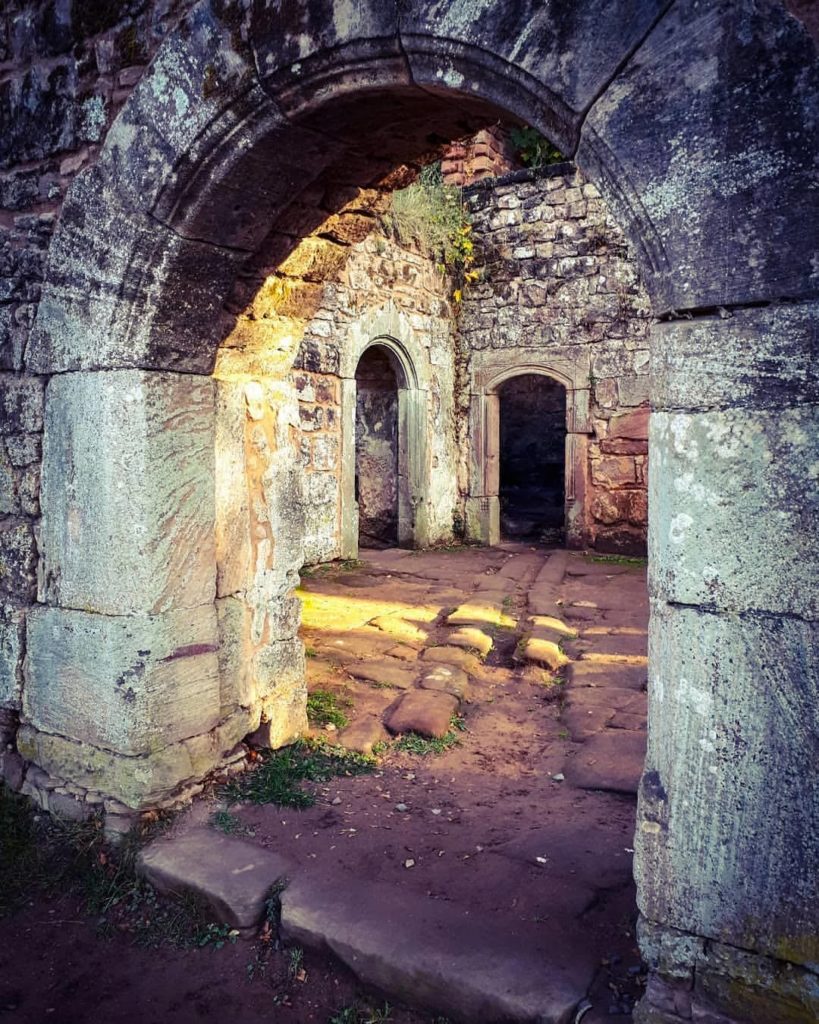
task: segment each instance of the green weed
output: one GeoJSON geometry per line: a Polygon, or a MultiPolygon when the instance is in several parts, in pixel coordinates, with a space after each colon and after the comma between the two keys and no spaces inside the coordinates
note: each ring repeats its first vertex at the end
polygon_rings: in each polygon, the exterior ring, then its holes
{"type": "Polygon", "coordinates": [[[315,690],[307,696],[307,714],[309,722],[315,726],[324,726],[331,724],[340,729],[344,728],[349,722],[349,718],[342,709],[342,707],[350,707],[352,703],[349,699],[327,690],[315,690]]]}
{"type": "Polygon", "coordinates": [[[607,555],[600,554],[587,556],[591,562],[598,563],[639,567],[643,567],[647,565],[647,558],[618,555],[615,554],[607,555]]]}
{"type": "Polygon", "coordinates": [[[510,132],[510,139],[521,162],[527,167],[538,168],[565,161],[566,157],[551,143],[534,128],[527,126],[513,128],[510,132]]]}
{"type": "Polygon", "coordinates": [[[227,811],[223,810],[219,810],[210,815],[209,822],[211,826],[228,835],[239,835],[250,836],[254,834],[252,829],[242,823],[238,817],[227,811]]]}
{"type": "Polygon", "coordinates": [[[304,956],[303,951],[300,947],[294,947],[289,950],[288,961],[288,972],[291,977],[296,977],[302,969],[304,956]]]}
{"type": "Polygon", "coordinates": [[[373,770],[376,764],[375,758],[344,750],[319,741],[301,740],[289,747],[264,753],[256,767],[236,779],[224,788],[224,797],[232,802],[248,802],[300,809],[312,806],[315,802],[315,795],[303,786],[304,782],[325,782],[335,776],[364,774],[373,770]]]}
{"type": "Polygon", "coordinates": [[[329,1024],[382,1024],[392,1020],[392,1008],[389,1003],[385,1002],[382,1007],[372,1009],[359,1007],[354,1005],[345,1007],[335,1013],[329,1020],[329,1024]]]}

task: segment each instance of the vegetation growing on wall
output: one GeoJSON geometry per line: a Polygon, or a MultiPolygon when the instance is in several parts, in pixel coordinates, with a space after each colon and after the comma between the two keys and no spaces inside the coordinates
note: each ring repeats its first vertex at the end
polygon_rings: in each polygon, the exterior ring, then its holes
{"type": "Polygon", "coordinates": [[[566,157],[547,139],[534,128],[527,126],[523,126],[510,129],[510,139],[515,149],[517,157],[525,167],[538,168],[566,161],[566,157]]]}
{"type": "Polygon", "coordinates": [[[442,273],[450,273],[454,282],[453,298],[460,303],[464,286],[478,280],[481,271],[475,267],[476,255],[470,218],[463,201],[462,189],[444,184],[439,162],[425,167],[414,184],[393,193],[391,206],[383,218],[384,227],[404,245],[414,245],[437,262],[442,273]]]}

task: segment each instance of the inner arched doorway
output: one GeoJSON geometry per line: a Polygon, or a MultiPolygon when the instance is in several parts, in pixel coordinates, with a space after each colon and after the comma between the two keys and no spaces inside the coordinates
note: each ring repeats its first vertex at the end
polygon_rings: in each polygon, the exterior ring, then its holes
{"type": "Polygon", "coordinates": [[[363,353],[356,370],[355,454],[355,493],[359,547],[383,547],[397,545],[399,534],[399,492],[401,485],[402,454],[399,437],[399,378],[387,350],[375,344],[363,353]]]}
{"type": "Polygon", "coordinates": [[[342,364],[341,416],[342,420],[342,475],[341,482],[342,556],[348,558],[357,558],[360,547],[422,547],[428,542],[427,497],[428,484],[427,393],[420,385],[415,364],[405,344],[390,336],[382,334],[353,349],[342,364]]]}
{"type": "Polygon", "coordinates": [[[501,532],[504,537],[562,544],[565,538],[566,456],[566,389],[560,382],[541,374],[523,374],[505,381],[498,390],[499,408],[499,496],[501,532]]]}

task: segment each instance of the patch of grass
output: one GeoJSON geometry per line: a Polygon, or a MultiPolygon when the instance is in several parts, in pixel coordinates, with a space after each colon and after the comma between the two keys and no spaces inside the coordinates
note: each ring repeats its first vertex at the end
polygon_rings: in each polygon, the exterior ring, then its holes
{"type": "Polygon", "coordinates": [[[288,972],[291,977],[296,977],[303,968],[304,953],[301,947],[294,947],[289,950],[288,957],[288,972]]]}
{"type": "Polygon", "coordinates": [[[643,567],[647,565],[647,558],[643,557],[616,555],[617,554],[605,555],[601,554],[587,556],[591,562],[598,563],[639,567],[643,567]]]}
{"type": "Polygon", "coordinates": [[[330,1018],[328,1024],[359,1024],[359,1015],[356,1007],[352,1006],[342,1008],[330,1018]]]}
{"type": "Polygon", "coordinates": [[[28,801],[7,789],[4,785],[0,784],[0,917],[7,915],[24,902],[30,892],[57,886],[62,872],[54,862],[51,852],[43,842],[43,829],[38,826],[37,820],[28,801]],[[56,866],[58,878],[54,877],[56,866]]]}
{"type": "Polygon", "coordinates": [[[335,1013],[329,1020],[328,1024],[384,1024],[392,1019],[392,1008],[389,1003],[385,1002],[382,1007],[373,1008],[361,1007],[355,1005],[345,1007],[335,1013]]]}
{"type": "Polygon", "coordinates": [[[440,755],[455,746],[459,746],[461,741],[459,733],[466,731],[466,723],[462,716],[453,715],[450,724],[450,729],[443,737],[435,738],[428,738],[415,733],[407,733],[401,736],[394,746],[396,750],[421,756],[440,755]]]}
{"type": "Polygon", "coordinates": [[[360,775],[372,771],[376,764],[375,758],[331,746],[325,742],[301,740],[289,747],[264,753],[255,767],[230,783],[223,791],[225,798],[233,802],[248,802],[300,809],[312,806],[315,802],[315,795],[304,787],[304,783],[325,782],[337,775],[360,775]]]}
{"type": "Polygon", "coordinates": [[[307,714],[309,722],[313,725],[318,726],[334,725],[339,729],[343,729],[349,722],[349,718],[341,707],[350,707],[352,703],[349,699],[327,690],[318,689],[309,694],[307,700],[307,714]]]}
{"type": "Polygon", "coordinates": [[[254,834],[252,829],[242,823],[242,821],[235,815],[225,810],[219,810],[210,815],[209,824],[213,827],[227,835],[240,835],[249,836],[254,834]]]}
{"type": "Polygon", "coordinates": [[[315,658],[318,654],[317,649],[311,646],[307,645],[305,647],[305,658],[315,658]]]}
{"type": "Polygon", "coordinates": [[[239,935],[228,927],[213,922],[206,905],[191,895],[178,898],[163,897],[135,873],[135,859],[140,847],[171,821],[156,815],[145,818],[113,851],[105,843],[101,819],[95,818],[79,824],[59,821],[46,814],[37,812],[28,801],[0,785],[0,916],[5,916],[36,896],[54,897],[67,895],[76,898],[88,914],[94,918],[102,935],[115,931],[129,935],[136,944],[149,947],[220,948],[239,935]]]}

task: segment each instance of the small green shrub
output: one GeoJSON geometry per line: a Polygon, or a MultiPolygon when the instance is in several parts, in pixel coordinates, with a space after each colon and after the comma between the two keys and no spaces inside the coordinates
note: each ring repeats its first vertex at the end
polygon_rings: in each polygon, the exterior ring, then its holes
{"type": "Polygon", "coordinates": [[[241,835],[248,836],[254,834],[252,829],[242,823],[240,819],[228,811],[223,810],[219,810],[210,815],[209,822],[210,825],[220,831],[228,835],[241,835]]]}
{"type": "Polygon", "coordinates": [[[525,167],[538,168],[563,162],[567,159],[558,149],[535,129],[528,126],[517,127],[510,130],[510,140],[515,148],[517,157],[525,167]]]}
{"type": "Polygon", "coordinates": [[[461,189],[443,184],[440,162],[425,167],[416,182],[406,188],[393,193],[391,206],[381,219],[385,229],[407,247],[415,245],[437,262],[442,272],[451,274],[455,285],[453,296],[456,302],[461,302],[463,287],[479,279],[481,273],[476,267],[476,254],[470,219],[464,203],[461,189]]]}

